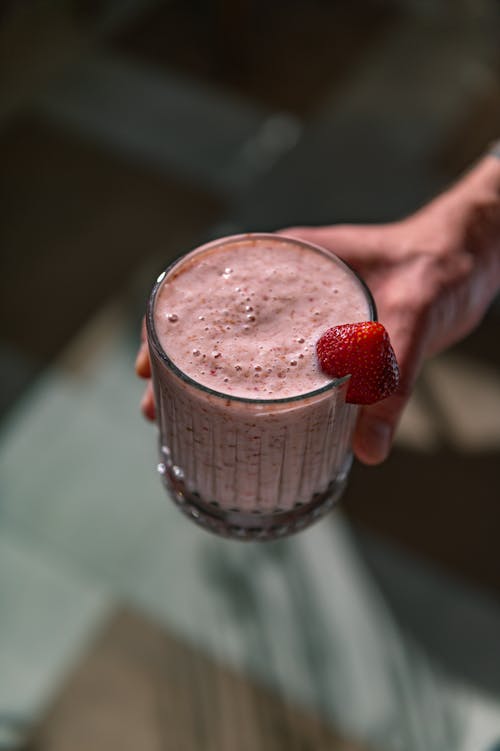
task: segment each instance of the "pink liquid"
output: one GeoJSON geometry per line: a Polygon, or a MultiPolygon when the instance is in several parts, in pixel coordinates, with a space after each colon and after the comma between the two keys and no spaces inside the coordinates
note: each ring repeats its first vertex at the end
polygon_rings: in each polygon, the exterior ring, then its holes
{"type": "Polygon", "coordinates": [[[336,324],[372,318],[371,300],[357,277],[332,256],[310,246],[273,235],[248,235],[217,242],[194,251],[171,268],[157,288],[149,326],[156,344],[150,345],[164,468],[179,502],[188,497],[223,518],[230,529],[254,529],[272,526],[272,515],[280,516],[308,506],[313,498],[326,497],[332,487],[344,481],[350,464],[349,444],[357,408],[344,402],[345,385],[334,384],[317,366],[315,342],[326,329],[336,324]]]}

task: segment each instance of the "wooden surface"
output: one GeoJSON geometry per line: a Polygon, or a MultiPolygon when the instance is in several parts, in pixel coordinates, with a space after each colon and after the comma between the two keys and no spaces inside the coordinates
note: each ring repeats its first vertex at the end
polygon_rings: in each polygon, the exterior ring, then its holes
{"type": "Polygon", "coordinates": [[[367,747],[345,740],[313,712],[289,702],[239,673],[221,665],[133,610],[122,610],[113,617],[98,638],[87,656],[69,677],[60,695],[26,745],[23,751],[186,751],[361,751],[367,747]]]}

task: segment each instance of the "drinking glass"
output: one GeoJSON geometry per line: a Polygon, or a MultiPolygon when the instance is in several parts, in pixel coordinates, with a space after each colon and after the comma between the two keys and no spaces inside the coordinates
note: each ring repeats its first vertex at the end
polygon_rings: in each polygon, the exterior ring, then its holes
{"type": "MultiPolygon", "coordinates": [[[[245,236],[224,238],[200,247],[179,259],[157,278],[149,300],[146,319],[159,437],[159,471],[170,497],[188,517],[208,530],[224,536],[247,540],[270,540],[299,531],[327,512],[340,497],[345,487],[352,461],[351,441],[358,407],[345,401],[349,376],[333,380],[322,387],[308,393],[282,398],[265,399],[233,396],[206,387],[179,369],[161,346],[155,327],[155,302],[162,285],[187,259],[190,263],[198,256],[245,236]]],[[[375,306],[369,291],[361,280],[339,259],[330,252],[290,238],[282,238],[283,242],[314,250],[327,256],[333,264],[341,264],[347,274],[353,277],[365,296],[371,319],[375,319],[375,306]]],[[[248,237],[267,237],[255,234],[248,237]]]]}

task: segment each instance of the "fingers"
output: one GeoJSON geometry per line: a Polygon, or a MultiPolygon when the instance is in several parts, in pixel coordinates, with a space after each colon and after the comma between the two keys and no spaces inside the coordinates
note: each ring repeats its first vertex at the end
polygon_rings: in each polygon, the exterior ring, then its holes
{"type": "Polygon", "coordinates": [[[333,246],[339,244],[343,241],[352,242],[353,232],[355,237],[359,228],[337,225],[339,226],[311,227],[292,227],[281,230],[280,233],[289,237],[319,245],[328,249],[334,250],[333,246]]]}
{"type": "Polygon", "coordinates": [[[379,402],[361,409],[356,426],[353,441],[353,449],[356,456],[362,463],[369,465],[379,464],[385,460],[391,451],[394,435],[404,409],[410,398],[424,359],[424,346],[425,338],[422,325],[411,318],[405,319],[404,313],[400,313],[395,321],[392,315],[386,322],[388,330],[392,328],[391,339],[398,360],[400,375],[399,385],[395,394],[379,402]]]}
{"type": "Polygon", "coordinates": [[[140,346],[136,359],[135,364],[135,369],[138,376],[142,378],[151,378],[151,368],[148,348],[147,343],[143,341],[140,346]]]}
{"type": "Polygon", "coordinates": [[[141,403],[141,410],[145,418],[154,422],[155,418],[155,411],[154,394],[152,384],[150,380],[146,387],[141,403]]]}
{"type": "Polygon", "coordinates": [[[367,465],[376,465],[382,463],[390,453],[396,428],[404,408],[407,402],[406,398],[399,395],[395,395],[374,405],[362,408],[358,418],[353,439],[353,451],[358,460],[367,465]]]}
{"type": "Polygon", "coordinates": [[[368,225],[335,225],[322,227],[293,227],[280,230],[280,234],[315,244],[332,252],[349,262],[360,263],[373,258],[373,253],[376,249],[380,235],[379,227],[368,225]]]}
{"type": "Polygon", "coordinates": [[[151,378],[151,370],[148,345],[147,344],[147,335],[145,318],[143,318],[141,328],[141,342],[135,363],[135,369],[138,376],[142,378],[151,378]]]}
{"type": "MultiPolygon", "coordinates": [[[[141,344],[135,362],[135,369],[138,376],[145,379],[151,379],[151,366],[148,347],[146,339],[146,334],[145,321],[143,320],[141,332],[141,344]]],[[[146,419],[151,420],[155,420],[155,413],[154,394],[151,380],[148,381],[141,403],[141,410],[146,419]]]]}

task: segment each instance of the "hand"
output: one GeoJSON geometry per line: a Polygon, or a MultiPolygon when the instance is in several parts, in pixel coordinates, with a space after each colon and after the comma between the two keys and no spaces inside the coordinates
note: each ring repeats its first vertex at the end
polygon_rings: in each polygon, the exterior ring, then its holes
{"type": "MultiPolygon", "coordinates": [[[[288,228],[281,233],[311,242],[333,251],[355,269],[368,285],[375,298],[379,319],[388,330],[400,367],[401,379],[397,394],[376,404],[361,409],[355,432],[353,448],[358,459],[367,464],[379,464],[389,455],[397,425],[425,359],[449,346],[466,335],[478,324],[500,285],[500,160],[488,157],[450,190],[407,219],[384,225],[308,227],[288,228]]],[[[149,381],[141,405],[144,415],[153,421],[155,413],[149,357],[143,323],[142,340],[136,362],[136,373],[149,381]]]]}
{"type": "Polygon", "coordinates": [[[283,230],[284,234],[308,241],[333,251],[355,269],[368,285],[376,301],[379,320],[387,329],[399,363],[401,380],[396,394],[376,404],[361,408],[354,436],[353,448],[358,459],[367,464],[378,464],[389,455],[395,430],[425,359],[460,340],[478,324],[500,285],[500,161],[488,156],[481,165],[454,188],[409,218],[392,224],[364,226],[330,226],[318,228],[297,227],[283,230]]]}
{"type": "Polygon", "coordinates": [[[141,409],[144,416],[152,422],[155,418],[155,409],[153,389],[151,379],[151,369],[148,346],[146,339],[146,329],[145,322],[143,319],[141,331],[141,344],[136,358],[135,369],[138,376],[148,381],[141,402],[141,409]]]}

